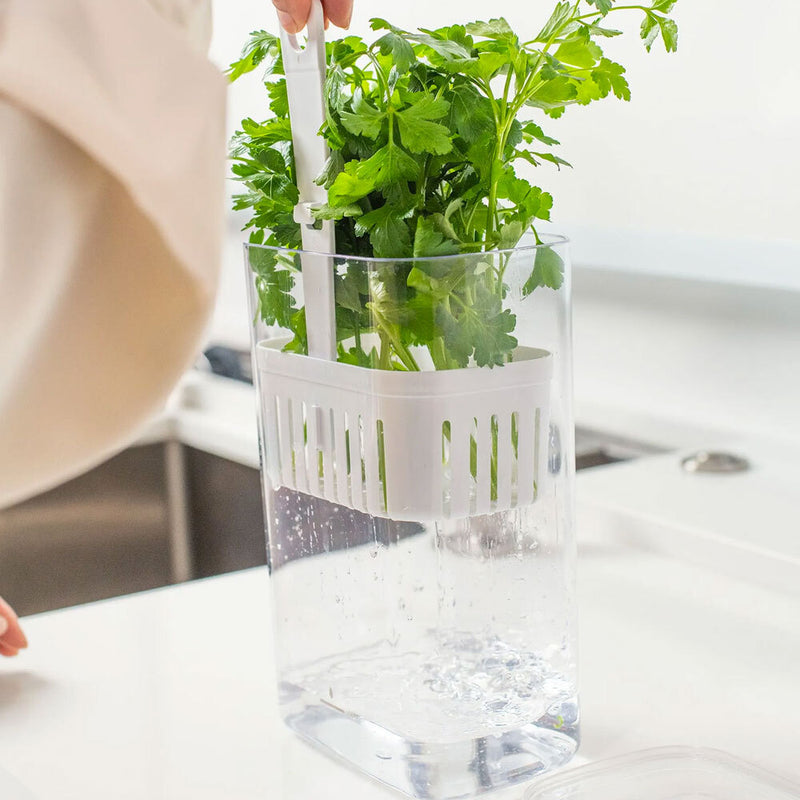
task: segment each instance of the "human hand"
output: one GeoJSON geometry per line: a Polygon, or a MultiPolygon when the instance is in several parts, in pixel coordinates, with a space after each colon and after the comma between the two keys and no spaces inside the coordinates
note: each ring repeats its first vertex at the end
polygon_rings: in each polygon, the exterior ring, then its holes
{"type": "MultiPolygon", "coordinates": [[[[288,33],[297,33],[303,29],[309,16],[312,0],[272,0],[278,12],[279,21],[288,33]]],[[[341,28],[348,28],[352,14],[353,0],[322,0],[323,9],[327,28],[328,21],[341,28]]]]}
{"type": "Polygon", "coordinates": [[[27,647],[28,643],[26,638],[20,627],[18,619],[12,608],[0,597],[0,655],[7,656],[13,656],[17,655],[19,650],[27,647]]]}

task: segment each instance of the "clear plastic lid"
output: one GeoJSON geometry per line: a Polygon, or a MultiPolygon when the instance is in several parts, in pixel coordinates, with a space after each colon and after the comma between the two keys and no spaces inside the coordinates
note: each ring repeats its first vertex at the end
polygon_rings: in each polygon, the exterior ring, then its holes
{"type": "Polygon", "coordinates": [[[800,787],[782,778],[721,751],[686,747],[666,747],[646,750],[568,770],[538,782],[525,793],[524,800],[762,800],[797,800],[800,796],[800,787]]]}

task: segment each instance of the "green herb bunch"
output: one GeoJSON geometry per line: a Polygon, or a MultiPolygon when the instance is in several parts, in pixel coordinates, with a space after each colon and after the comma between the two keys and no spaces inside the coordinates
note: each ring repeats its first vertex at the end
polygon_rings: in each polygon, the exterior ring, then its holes
{"type": "MultiPolygon", "coordinates": [[[[649,5],[618,5],[612,0],[561,1],[534,38],[519,37],[503,18],[410,33],[374,18],[371,27],[380,34],[371,44],[354,35],[327,43],[326,120],[320,132],[330,147],[330,157],[317,181],[328,190],[328,203],[314,210],[317,218],[335,220],[337,255],[421,260],[367,268],[356,260],[336,270],[336,314],[340,361],[387,369],[419,370],[413,348],[425,346],[436,369],[505,364],[516,345],[514,315],[503,305],[508,289],[503,277],[510,251],[528,231],[540,242],[536,222],[550,219],[552,195],[517,175],[517,164],[569,166],[553,149],[559,144],[541,128],[534,116],[560,117],[569,105],[584,105],[609,96],[630,100],[624,67],[606,57],[599,42],[621,35],[605,19],[613,12],[642,12],[641,36],[648,51],[658,38],[669,52],[677,48],[677,25],[668,15],[676,0],[651,0],[649,5]],[[490,252],[486,260],[464,259],[462,268],[434,260],[436,256],[490,252]],[[377,334],[378,343],[367,348],[365,334],[377,334]]],[[[231,80],[262,66],[271,116],[264,123],[245,118],[232,146],[233,172],[247,190],[235,198],[235,209],[250,209],[250,242],[297,250],[301,246],[300,229],[292,215],[299,198],[295,184],[288,103],[278,38],[264,31],[252,33],[239,60],[228,70],[231,80]]],[[[292,293],[299,264],[272,251],[251,249],[263,321],[295,332],[289,349],[306,353],[304,309],[296,307],[292,293]]],[[[561,288],[564,266],[554,249],[539,248],[523,291],[527,295],[538,287],[561,288]]]]}

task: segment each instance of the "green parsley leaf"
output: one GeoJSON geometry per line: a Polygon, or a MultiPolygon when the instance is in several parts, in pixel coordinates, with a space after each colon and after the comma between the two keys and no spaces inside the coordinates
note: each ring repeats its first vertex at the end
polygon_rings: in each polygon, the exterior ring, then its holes
{"type": "Polygon", "coordinates": [[[459,252],[457,243],[445,238],[444,234],[435,225],[432,219],[420,218],[417,223],[414,241],[413,252],[414,258],[427,257],[432,257],[455,254],[459,252]]]}
{"type": "Polygon", "coordinates": [[[315,178],[315,183],[329,189],[332,185],[339,173],[343,171],[344,167],[344,160],[341,151],[333,150],[329,155],[322,172],[315,178]]]}
{"type": "Polygon", "coordinates": [[[495,123],[490,101],[478,92],[472,84],[459,82],[454,86],[450,100],[450,112],[448,124],[467,144],[472,144],[482,139],[486,139],[495,132],[495,123]]]}
{"type": "Polygon", "coordinates": [[[288,117],[289,112],[286,80],[280,80],[275,82],[265,84],[266,90],[270,98],[269,108],[276,117],[288,117]]]}
{"type": "Polygon", "coordinates": [[[268,325],[279,325],[290,329],[297,310],[292,293],[294,286],[294,276],[288,269],[282,268],[277,263],[274,251],[257,247],[252,247],[248,250],[250,266],[254,273],[259,297],[259,313],[263,321],[268,325]]]}
{"type": "Polygon", "coordinates": [[[400,74],[407,72],[411,65],[417,60],[412,45],[403,37],[391,31],[390,31],[375,42],[375,44],[383,55],[391,55],[395,66],[400,74]]]}
{"type": "Polygon", "coordinates": [[[604,15],[608,14],[612,10],[613,4],[613,0],[586,0],[590,5],[594,5],[598,10],[600,12],[604,15]]]}
{"type": "Polygon", "coordinates": [[[677,51],[678,41],[678,30],[677,25],[672,19],[662,18],[658,21],[664,45],[667,52],[673,52],[677,51]]]}
{"type": "Polygon", "coordinates": [[[371,139],[377,139],[382,130],[385,113],[378,111],[365,100],[361,88],[357,88],[354,93],[352,104],[353,112],[340,111],[340,118],[344,127],[351,133],[358,136],[365,136],[371,139]]]}
{"type": "Polygon", "coordinates": [[[556,6],[551,16],[535,38],[535,42],[547,43],[551,38],[555,36],[560,29],[573,17],[573,5],[565,0],[561,0],[556,6]]]}
{"type": "Polygon", "coordinates": [[[677,25],[673,20],[656,13],[648,11],[642,23],[640,31],[641,37],[644,41],[646,49],[650,51],[653,44],[660,33],[667,52],[674,52],[677,50],[678,38],[678,30],[677,25]]]}
{"type": "Polygon", "coordinates": [[[570,38],[561,43],[555,53],[555,57],[560,61],[564,63],[582,68],[592,67],[599,61],[602,56],[602,49],[582,35],[578,35],[570,38]]]}
{"type": "Polygon", "coordinates": [[[651,6],[652,10],[659,12],[663,14],[668,14],[673,8],[678,0],[654,0],[651,6]]]}
{"type": "Polygon", "coordinates": [[[556,290],[561,288],[564,278],[564,262],[560,255],[553,249],[549,247],[538,247],[536,252],[534,268],[530,276],[523,286],[523,296],[528,296],[538,287],[546,287],[556,290]]]}
{"type": "Polygon", "coordinates": [[[434,121],[446,116],[450,107],[448,102],[429,94],[422,94],[420,98],[415,100],[412,105],[401,111],[395,113],[402,141],[406,148],[414,153],[429,153],[442,155],[452,150],[452,142],[449,130],[446,126],[434,121]]]}
{"type": "Polygon", "coordinates": [[[630,89],[626,79],[623,76],[625,72],[625,68],[621,65],[607,59],[603,58],[595,69],[591,73],[592,78],[600,89],[602,97],[606,97],[612,89],[616,97],[625,101],[629,101],[631,97],[630,89]]]}
{"type": "Polygon", "coordinates": [[[548,136],[544,133],[540,126],[531,121],[528,121],[521,126],[521,128],[524,140],[529,143],[534,140],[536,140],[546,145],[558,145],[559,141],[548,136]]]}
{"type": "Polygon", "coordinates": [[[581,105],[586,105],[595,100],[599,100],[604,96],[601,88],[590,74],[580,78],[575,84],[576,88],[575,102],[581,105]]]}
{"type": "Polygon", "coordinates": [[[349,162],[337,176],[328,191],[329,205],[333,207],[349,206],[366,196],[375,189],[375,181],[364,177],[360,174],[359,165],[355,162],[349,162]]]}
{"type": "Polygon", "coordinates": [[[404,220],[414,211],[410,208],[403,208],[391,203],[386,204],[365,214],[358,219],[356,225],[356,232],[368,231],[375,257],[406,257],[411,255],[411,239],[409,227],[404,220]]]}
{"type": "Polygon", "coordinates": [[[565,76],[559,76],[544,82],[527,102],[527,104],[548,111],[563,109],[566,104],[575,101],[577,94],[576,84],[565,76]]]}
{"type": "Polygon", "coordinates": [[[368,159],[357,165],[356,172],[360,179],[374,188],[380,188],[390,186],[398,181],[415,179],[419,172],[419,167],[416,161],[400,147],[390,143],[377,151],[368,159]]]}
{"type": "Polygon", "coordinates": [[[232,63],[226,72],[228,79],[232,82],[243,75],[252,71],[266,60],[268,67],[268,72],[273,73],[282,72],[282,67],[279,68],[280,43],[278,37],[265,31],[261,30],[252,32],[242,51],[239,60],[232,63]]]}
{"type": "Polygon", "coordinates": [[[505,19],[501,18],[492,19],[488,22],[483,22],[479,21],[466,25],[465,28],[470,35],[515,42],[517,41],[517,37],[513,30],[505,19]]]}

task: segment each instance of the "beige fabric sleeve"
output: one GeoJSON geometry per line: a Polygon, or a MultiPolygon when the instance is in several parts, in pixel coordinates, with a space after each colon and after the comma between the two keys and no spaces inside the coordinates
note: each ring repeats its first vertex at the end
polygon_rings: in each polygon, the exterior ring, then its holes
{"type": "Polygon", "coordinates": [[[212,29],[212,13],[211,0],[146,0],[163,18],[172,22],[184,33],[188,41],[201,53],[206,53],[210,44],[212,29]]]}
{"type": "Polygon", "coordinates": [[[0,0],[0,506],[15,502],[82,471],[125,444],[164,401],[178,377],[194,358],[213,300],[219,263],[224,171],[224,79],[172,21],[168,21],[142,0],[0,0]]]}

